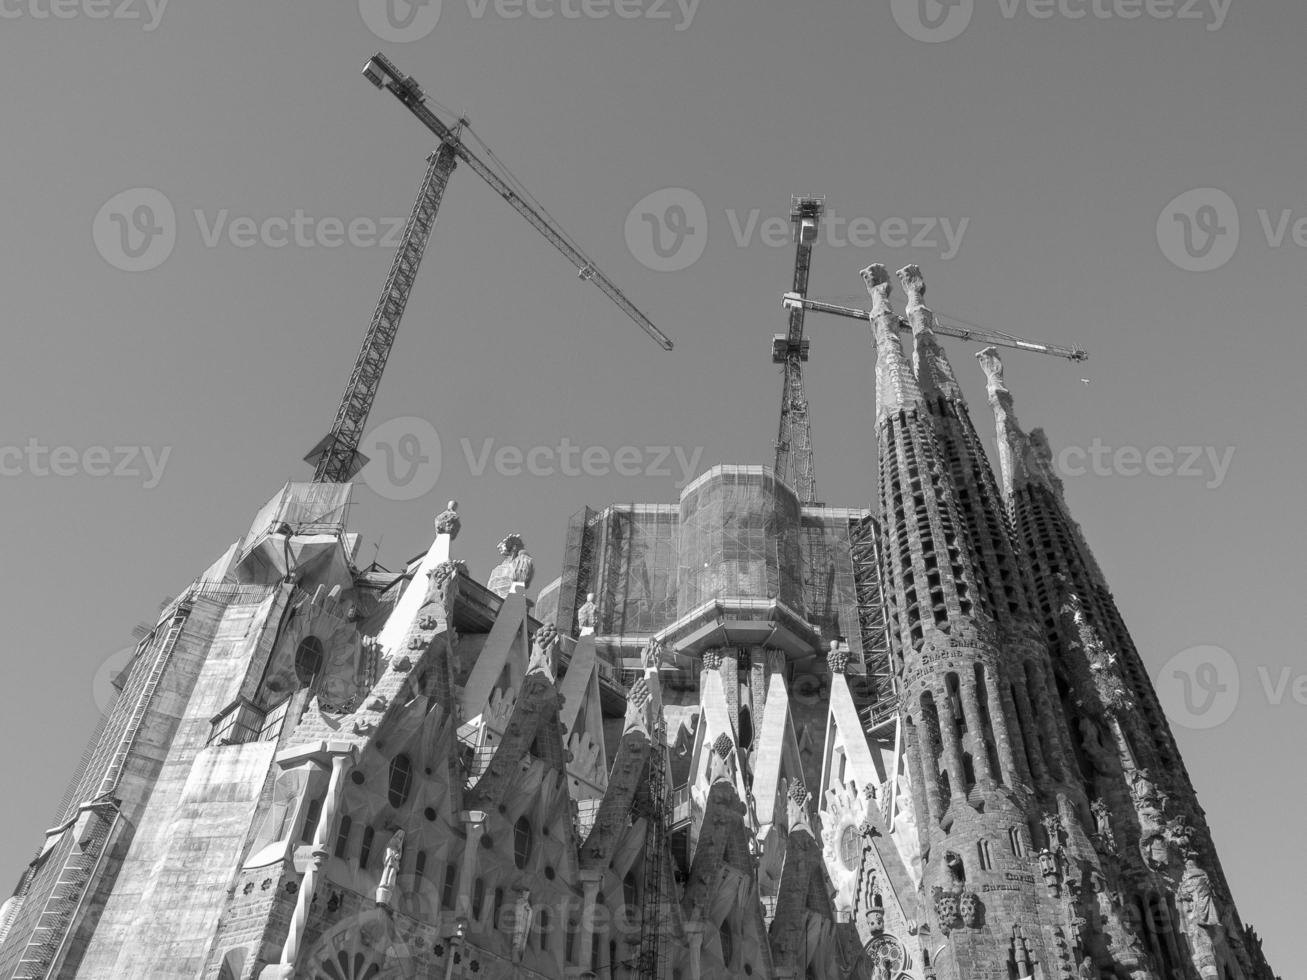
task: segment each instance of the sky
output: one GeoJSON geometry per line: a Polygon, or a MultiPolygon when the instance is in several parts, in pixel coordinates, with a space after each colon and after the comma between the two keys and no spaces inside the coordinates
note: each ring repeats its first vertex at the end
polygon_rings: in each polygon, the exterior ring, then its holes
{"type": "MultiPolygon", "coordinates": [[[[781,391],[770,351],[794,257],[779,224],[793,194],[826,194],[831,219],[813,254],[812,294],[857,296],[862,266],[921,264],[935,309],[1014,335],[1087,348],[1087,364],[1015,351],[1004,359],[1021,421],[1047,429],[1074,513],[1094,548],[1166,706],[1244,920],[1255,923],[1281,972],[1298,956],[1288,883],[1307,879],[1299,820],[1307,795],[1296,750],[1307,733],[1307,670],[1302,653],[1302,381],[1307,201],[1302,192],[1305,7],[1234,0],[821,0],[585,0],[368,0],[199,3],[191,0],[0,0],[0,77],[6,138],[0,145],[0,264],[6,313],[0,491],[6,545],[0,587],[8,634],[0,872],[15,881],[37,847],[105,702],[106,681],[132,634],[230,545],[284,481],[311,477],[302,457],[328,429],[433,145],[420,123],[358,73],[380,49],[472,127],[676,347],[663,352],[464,165],[455,171],[370,422],[373,463],[356,491],[350,522],[363,536],[360,558],[396,569],[430,544],[433,518],[452,497],[464,518],[456,549],[483,578],[504,533],[521,531],[543,584],[558,574],[567,517],[589,503],[677,500],[678,485],[715,462],[770,463],[781,391]]],[[[865,325],[813,314],[808,374],[818,496],[832,505],[868,507],[874,497],[873,353],[865,325]]],[[[980,430],[993,433],[973,344],[948,342],[980,430]]]]}

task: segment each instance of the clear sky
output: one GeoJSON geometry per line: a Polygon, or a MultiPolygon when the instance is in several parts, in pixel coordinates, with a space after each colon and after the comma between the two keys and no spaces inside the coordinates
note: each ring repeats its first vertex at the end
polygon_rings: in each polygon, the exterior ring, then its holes
{"type": "MultiPolygon", "coordinates": [[[[243,532],[254,512],[285,480],[309,477],[301,457],[327,429],[393,253],[367,227],[408,212],[432,142],[415,120],[358,74],[378,47],[472,125],[678,347],[661,351],[464,166],[455,173],[372,420],[388,428],[397,468],[441,439],[439,479],[413,500],[375,471],[352,512],[364,556],[395,568],[426,547],[445,499],[459,498],[465,526],[456,546],[483,577],[505,532],[522,531],[543,583],[558,573],[566,517],[587,503],[676,500],[680,465],[655,447],[673,447],[698,465],[770,462],[780,389],[769,353],[793,256],[766,233],[794,193],[824,193],[840,223],[814,252],[813,293],[857,294],[863,265],[920,263],[936,307],[988,327],[1090,349],[1088,365],[1014,352],[1005,363],[1023,423],[1046,426],[1065,470],[1068,494],[1169,708],[1241,909],[1286,977],[1299,947],[1290,885],[1307,879],[1299,822],[1307,799],[1300,756],[1307,717],[1302,638],[1302,378],[1307,199],[1302,192],[1305,7],[1287,3],[1091,0],[864,2],[593,0],[448,0],[436,5],[172,0],[0,0],[0,75],[6,136],[0,149],[1,247],[6,321],[0,490],[6,545],[0,588],[8,625],[0,872],[15,880],[35,849],[98,715],[96,679],[131,634],[243,532]],[[559,449],[594,448],[587,465],[559,449]],[[620,472],[602,461],[627,446],[620,472]]],[[[810,394],[820,496],[833,505],[868,506],[874,485],[870,338],[857,322],[811,316],[810,394]]],[[[972,344],[949,343],[983,433],[992,432],[972,344]]]]}

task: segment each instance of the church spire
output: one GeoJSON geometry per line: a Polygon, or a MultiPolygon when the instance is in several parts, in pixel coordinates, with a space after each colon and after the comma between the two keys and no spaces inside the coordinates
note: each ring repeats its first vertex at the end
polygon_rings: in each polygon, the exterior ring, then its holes
{"type": "Polygon", "coordinates": [[[919,407],[922,401],[921,391],[903,349],[898,333],[899,319],[890,302],[892,287],[885,265],[873,264],[862,270],[861,274],[871,299],[870,319],[877,358],[876,365],[877,423],[881,423],[887,415],[907,409],[919,407]]]}
{"type": "Polygon", "coordinates": [[[1013,409],[1013,397],[1005,382],[1003,365],[996,348],[991,346],[975,354],[986,375],[988,399],[995,417],[1000,466],[1005,496],[1010,500],[1014,491],[1018,491],[1031,483],[1036,483],[1052,493],[1060,501],[1063,497],[1063,485],[1052,466],[1052,453],[1042,429],[1028,435],[1022,428],[1013,409]]]}
{"type": "Polygon", "coordinates": [[[965,400],[950,363],[934,332],[936,314],[924,304],[926,288],[919,265],[911,264],[898,271],[897,275],[908,297],[905,313],[913,332],[914,342],[913,361],[918,384],[926,396],[938,395],[965,405],[965,400]]]}

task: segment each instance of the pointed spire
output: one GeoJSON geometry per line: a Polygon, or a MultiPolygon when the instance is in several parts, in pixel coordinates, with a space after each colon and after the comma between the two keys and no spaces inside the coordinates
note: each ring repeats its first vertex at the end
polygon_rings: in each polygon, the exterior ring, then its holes
{"type": "Polygon", "coordinates": [[[944,350],[937,341],[934,330],[936,321],[934,312],[924,304],[926,286],[919,266],[911,264],[898,271],[897,275],[908,297],[905,312],[914,334],[914,366],[918,384],[924,394],[937,394],[961,403],[966,402],[944,350]]]}
{"type": "Polygon", "coordinates": [[[898,333],[899,319],[890,302],[891,285],[886,268],[881,264],[873,264],[860,272],[872,301],[870,318],[877,357],[876,365],[877,423],[887,416],[921,402],[920,388],[904,353],[898,333]]]}
{"type": "Polygon", "coordinates": [[[975,355],[986,375],[988,399],[995,416],[999,457],[1005,497],[1031,483],[1041,484],[1061,499],[1062,485],[1052,466],[1052,455],[1041,429],[1027,436],[1013,411],[1013,397],[1005,382],[1002,362],[995,347],[990,346],[975,355]]]}

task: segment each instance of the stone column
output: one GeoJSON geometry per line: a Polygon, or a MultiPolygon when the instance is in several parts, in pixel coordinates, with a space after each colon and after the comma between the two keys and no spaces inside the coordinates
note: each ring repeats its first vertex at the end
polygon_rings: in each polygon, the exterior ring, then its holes
{"type": "Polygon", "coordinates": [[[1008,722],[1012,708],[1005,705],[997,678],[992,670],[986,668],[985,673],[989,712],[993,728],[1004,779],[1011,786],[1021,783],[1030,783],[1031,778],[1021,753],[1016,751],[1008,722]]]}
{"type": "Polygon", "coordinates": [[[702,922],[695,921],[684,923],[689,955],[689,980],[703,980],[701,953],[705,928],[702,922]]]}
{"type": "Polygon", "coordinates": [[[937,781],[926,777],[922,763],[920,740],[916,725],[905,725],[905,751],[908,770],[912,791],[912,801],[920,839],[923,844],[929,843],[929,829],[936,825],[942,812],[937,781]]]}
{"type": "Polygon", "coordinates": [[[932,690],[935,700],[936,713],[939,721],[944,761],[949,775],[951,795],[955,798],[965,798],[967,789],[964,767],[962,761],[960,734],[952,710],[951,701],[945,687],[938,690],[932,690]]]}
{"type": "Polygon", "coordinates": [[[962,676],[960,680],[960,694],[966,723],[971,736],[973,763],[977,777],[977,782],[988,787],[993,785],[994,777],[989,756],[985,725],[973,676],[962,676]]]}
{"type": "Polygon", "coordinates": [[[1021,677],[1018,682],[1012,685],[1012,696],[1014,697],[1019,727],[1024,745],[1029,750],[1025,753],[1035,787],[1046,788],[1049,782],[1049,776],[1044,759],[1044,752],[1039,731],[1026,690],[1025,678],[1021,677]]]}
{"type": "Polygon", "coordinates": [[[311,906],[317,890],[323,865],[329,853],[330,843],[337,831],[339,807],[344,788],[344,773],[353,759],[353,748],[347,752],[333,754],[331,758],[331,772],[325,800],[317,824],[311,854],[311,860],[302,880],[280,963],[284,976],[291,976],[300,954],[311,906]]]}
{"type": "Polygon", "coordinates": [[[480,844],[485,831],[485,824],[487,815],[485,811],[470,810],[460,812],[459,817],[464,826],[466,838],[455,909],[458,916],[465,916],[470,920],[472,915],[471,900],[471,892],[476,873],[480,844]]]}
{"type": "Polygon", "coordinates": [[[581,946],[576,960],[583,971],[597,972],[597,965],[593,961],[595,925],[594,917],[598,891],[603,877],[603,869],[580,869],[579,876],[583,890],[583,903],[579,939],[581,946]]]}

